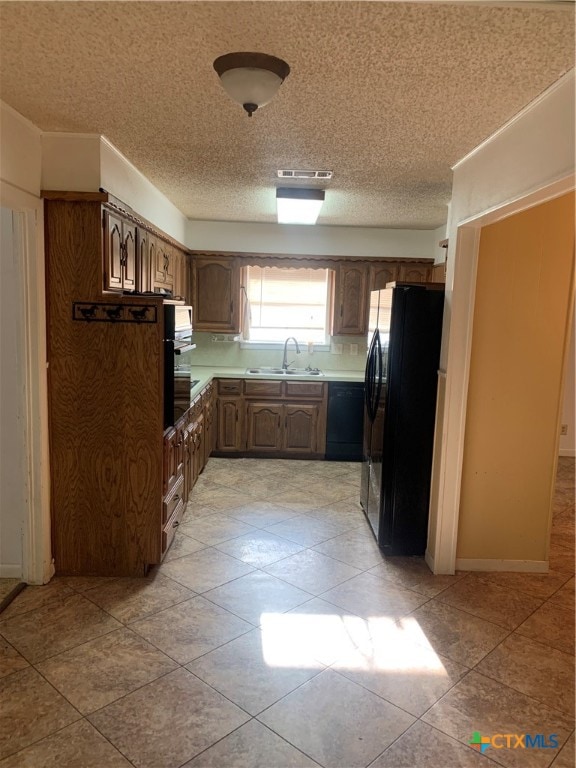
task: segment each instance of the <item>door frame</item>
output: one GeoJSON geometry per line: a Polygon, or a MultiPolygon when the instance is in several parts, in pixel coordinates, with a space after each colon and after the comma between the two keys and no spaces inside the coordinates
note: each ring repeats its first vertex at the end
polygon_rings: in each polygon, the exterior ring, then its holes
{"type": "Polygon", "coordinates": [[[24,383],[24,423],[26,454],[27,494],[24,514],[22,580],[31,584],[43,584],[48,582],[55,572],[51,549],[50,486],[49,462],[47,363],[43,200],[4,181],[0,181],[0,205],[19,215],[18,239],[21,251],[22,265],[22,309],[20,318],[24,343],[23,365],[24,383]]]}
{"type": "Polygon", "coordinates": [[[445,378],[445,400],[442,420],[437,422],[436,429],[442,429],[440,449],[433,461],[438,462],[438,488],[437,523],[432,543],[434,555],[427,549],[426,561],[435,574],[451,574],[455,572],[467,404],[472,342],[477,270],[481,228],[576,190],[575,174],[569,174],[527,194],[496,206],[455,224],[457,234],[453,265],[448,264],[447,287],[450,302],[445,305],[445,329],[448,311],[449,334],[445,369],[439,371],[439,377],[445,378]]]}

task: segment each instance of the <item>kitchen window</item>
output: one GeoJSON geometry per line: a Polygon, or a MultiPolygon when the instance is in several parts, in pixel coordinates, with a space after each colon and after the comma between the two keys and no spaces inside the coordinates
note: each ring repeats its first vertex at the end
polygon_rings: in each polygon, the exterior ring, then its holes
{"type": "MultiPolygon", "coordinates": [[[[328,269],[293,268],[249,266],[246,270],[245,286],[248,299],[250,317],[248,333],[244,331],[244,337],[252,343],[283,343],[287,337],[292,336],[304,344],[311,342],[322,345],[328,344],[328,338],[330,282],[328,269]]],[[[245,329],[248,322],[247,311],[244,323],[245,329]]]]}

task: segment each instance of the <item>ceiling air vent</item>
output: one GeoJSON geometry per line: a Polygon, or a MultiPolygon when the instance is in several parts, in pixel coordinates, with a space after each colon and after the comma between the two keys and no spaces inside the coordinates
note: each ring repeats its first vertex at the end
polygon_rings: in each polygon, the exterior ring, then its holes
{"type": "Polygon", "coordinates": [[[333,171],[327,170],[301,170],[281,169],[277,171],[278,178],[305,179],[320,179],[325,180],[333,178],[333,171]]]}

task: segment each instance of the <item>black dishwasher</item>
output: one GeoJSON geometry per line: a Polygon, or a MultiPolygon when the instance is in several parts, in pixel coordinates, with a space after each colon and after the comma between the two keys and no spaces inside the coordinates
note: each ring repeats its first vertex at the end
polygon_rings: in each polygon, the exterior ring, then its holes
{"type": "Polygon", "coordinates": [[[325,460],[356,461],[362,461],[363,439],[364,395],[364,382],[328,382],[328,389],[326,452],[325,460]]]}

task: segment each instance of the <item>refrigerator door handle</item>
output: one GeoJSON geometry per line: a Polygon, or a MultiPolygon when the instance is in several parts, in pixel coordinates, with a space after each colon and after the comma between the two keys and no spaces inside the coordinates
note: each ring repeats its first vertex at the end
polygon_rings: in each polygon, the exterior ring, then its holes
{"type": "Polygon", "coordinates": [[[368,353],[365,374],[365,402],[368,415],[371,421],[374,421],[373,414],[372,404],[373,398],[373,373],[375,344],[375,334],[371,341],[368,353]]]}
{"type": "Polygon", "coordinates": [[[379,332],[377,332],[376,341],[376,355],[375,357],[377,369],[377,383],[375,395],[374,418],[380,401],[383,381],[382,351],[382,347],[379,332]]]}

